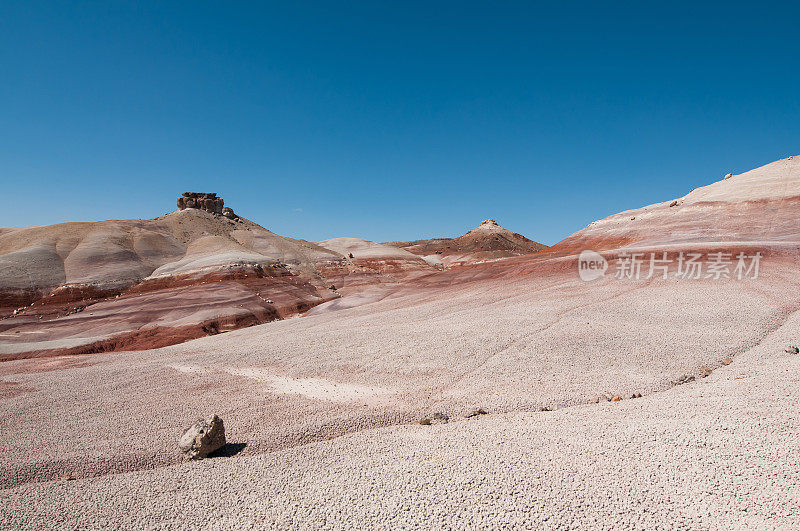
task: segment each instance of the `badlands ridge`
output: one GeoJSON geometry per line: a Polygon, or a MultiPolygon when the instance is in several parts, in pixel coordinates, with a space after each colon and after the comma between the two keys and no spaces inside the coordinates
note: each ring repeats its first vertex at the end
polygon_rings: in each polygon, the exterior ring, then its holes
{"type": "Polygon", "coordinates": [[[499,226],[494,220],[488,220],[462,237],[428,245],[382,244],[356,238],[337,238],[315,244],[277,235],[234,213],[216,194],[185,193],[177,199],[179,210],[155,219],[63,224],[15,229],[0,229],[0,360],[153,348],[296,315],[322,303],[374,285],[400,283],[450,267],[539,251],[545,247],[499,226]]]}
{"type": "Polygon", "coordinates": [[[74,527],[245,528],[367,527],[728,528],[800,528],[800,436],[800,357],[787,347],[800,344],[800,220],[800,158],[789,158],[695,189],[683,197],[608,217],[546,249],[488,222],[459,239],[383,244],[343,237],[314,244],[278,236],[249,221],[189,208],[150,221],[115,221],[0,231],[4,311],[0,371],[2,527],[74,527]],[[70,356],[37,356],[114,337],[131,320],[129,331],[216,326],[193,341],[156,348],[70,356]],[[197,462],[182,462],[175,443],[189,421],[215,413],[225,419],[229,445],[217,457],[197,462]],[[675,272],[680,253],[760,256],[758,275],[682,278],[675,272]],[[627,255],[652,253],[670,257],[669,275],[616,276],[627,255]],[[586,248],[602,253],[609,263],[607,275],[587,283],[578,277],[578,254],[586,248]],[[69,308],[75,300],[90,301],[81,312],[69,308]],[[271,321],[221,334],[214,332],[271,321]]]}

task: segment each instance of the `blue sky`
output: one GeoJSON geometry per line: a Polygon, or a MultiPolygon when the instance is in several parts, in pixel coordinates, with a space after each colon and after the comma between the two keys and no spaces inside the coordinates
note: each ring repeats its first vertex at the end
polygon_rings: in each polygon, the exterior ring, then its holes
{"type": "Polygon", "coordinates": [[[378,241],[459,235],[489,217],[540,242],[552,244],[594,220],[619,211],[684,195],[692,188],[800,152],[800,48],[798,3],[502,2],[63,2],[0,2],[0,176],[3,201],[0,226],[24,226],[66,221],[155,217],[175,208],[175,197],[184,191],[215,191],[239,213],[280,234],[312,240],[355,235],[378,241]]]}

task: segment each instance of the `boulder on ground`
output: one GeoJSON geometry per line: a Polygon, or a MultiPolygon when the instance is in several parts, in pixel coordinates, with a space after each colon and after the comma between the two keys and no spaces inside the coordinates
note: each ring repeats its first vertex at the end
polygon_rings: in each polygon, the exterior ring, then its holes
{"type": "Polygon", "coordinates": [[[221,418],[216,415],[213,415],[207,419],[200,419],[185,431],[179,441],[179,448],[191,459],[200,459],[204,458],[214,451],[223,447],[226,443],[224,424],[221,418]]]}

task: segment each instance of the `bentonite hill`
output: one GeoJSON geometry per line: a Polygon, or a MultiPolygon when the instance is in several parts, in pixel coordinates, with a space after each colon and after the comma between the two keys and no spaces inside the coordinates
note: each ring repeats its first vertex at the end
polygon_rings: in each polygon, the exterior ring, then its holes
{"type": "MultiPolygon", "coordinates": [[[[153,319],[179,321],[192,292],[205,301],[214,282],[220,286],[219,307],[238,315],[257,315],[269,302],[306,297],[302,315],[156,349],[2,361],[2,523],[4,527],[103,527],[192,528],[200,520],[212,527],[405,527],[450,528],[539,526],[553,528],[800,528],[799,423],[800,259],[800,157],[789,158],[694,189],[683,197],[610,216],[542,251],[444,268],[412,243],[387,245],[343,237],[313,244],[277,236],[242,218],[230,219],[191,207],[151,221],[108,222],[6,230],[1,235],[5,263],[41,263],[42,288],[32,307],[55,324],[88,312],[53,317],[44,301],[65,282],[97,283],[120,294],[87,307],[110,308],[162,291],[125,292],[168,275],[164,292],[175,309],[153,319]],[[184,461],[176,445],[191,420],[215,414],[224,419],[228,444],[210,460],[184,461]],[[594,250],[606,264],[605,274],[585,283],[579,276],[580,254],[594,250]],[[112,243],[120,252],[102,267],[85,267],[106,254],[112,243]],[[218,269],[222,260],[250,265],[218,269]],[[704,266],[687,271],[687,259],[704,266]],[[136,263],[138,275],[123,276],[136,263]],[[187,273],[186,291],[176,290],[187,273]]],[[[22,344],[9,322],[40,319],[27,311],[3,320],[3,348],[22,344]]],[[[483,252],[446,242],[429,248],[459,252],[483,252]]],[[[507,235],[489,223],[490,241],[507,235]]],[[[5,285],[22,276],[5,274],[5,285]]]]}
{"type": "MultiPolygon", "coordinates": [[[[428,257],[396,247],[355,238],[337,238],[316,244],[280,236],[234,213],[216,193],[185,193],[177,199],[178,210],[155,219],[89,222],[0,230],[0,359],[8,359],[154,348],[304,313],[314,306],[356,291],[363,297],[376,291],[369,287],[399,284],[446,268],[440,255],[433,252],[428,257]]],[[[479,262],[487,259],[540,251],[544,245],[521,245],[505,237],[513,234],[493,222],[490,231],[480,228],[452,241],[469,238],[469,245],[459,248],[458,264],[445,260],[452,266],[479,262]]],[[[511,239],[531,242],[518,234],[511,239]]]]}
{"type": "Polygon", "coordinates": [[[322,270],[341,267],[345,260],[338,254],[310,243],[279,236],[235,214],[212,194],[185,194],[177,201],[183,208],[156,219],[74,223],[15,229],[3,229],[0,236],[0,325],[4,337],[0,345],[0,358],[9,358],[70,353],[85,353],[159,346],[292,315],[337,296],[327,287],[322,270]]]}

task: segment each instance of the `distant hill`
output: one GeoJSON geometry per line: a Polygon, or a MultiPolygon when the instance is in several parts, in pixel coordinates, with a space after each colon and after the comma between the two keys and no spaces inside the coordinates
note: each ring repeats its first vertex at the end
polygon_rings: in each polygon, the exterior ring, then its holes
{"type": "Polygon", "coordinates": [[[444,266],[460,265],[535,253],[547,248],[546,245],[536,242],[522,235],[511,231],[501,226],[494,219],[486,219],[478,227],[457,238],[440,238],[403,242],[393,242],[389,244],[406,250],[420,256],[433,258],[437,257],[444,266]]]}

